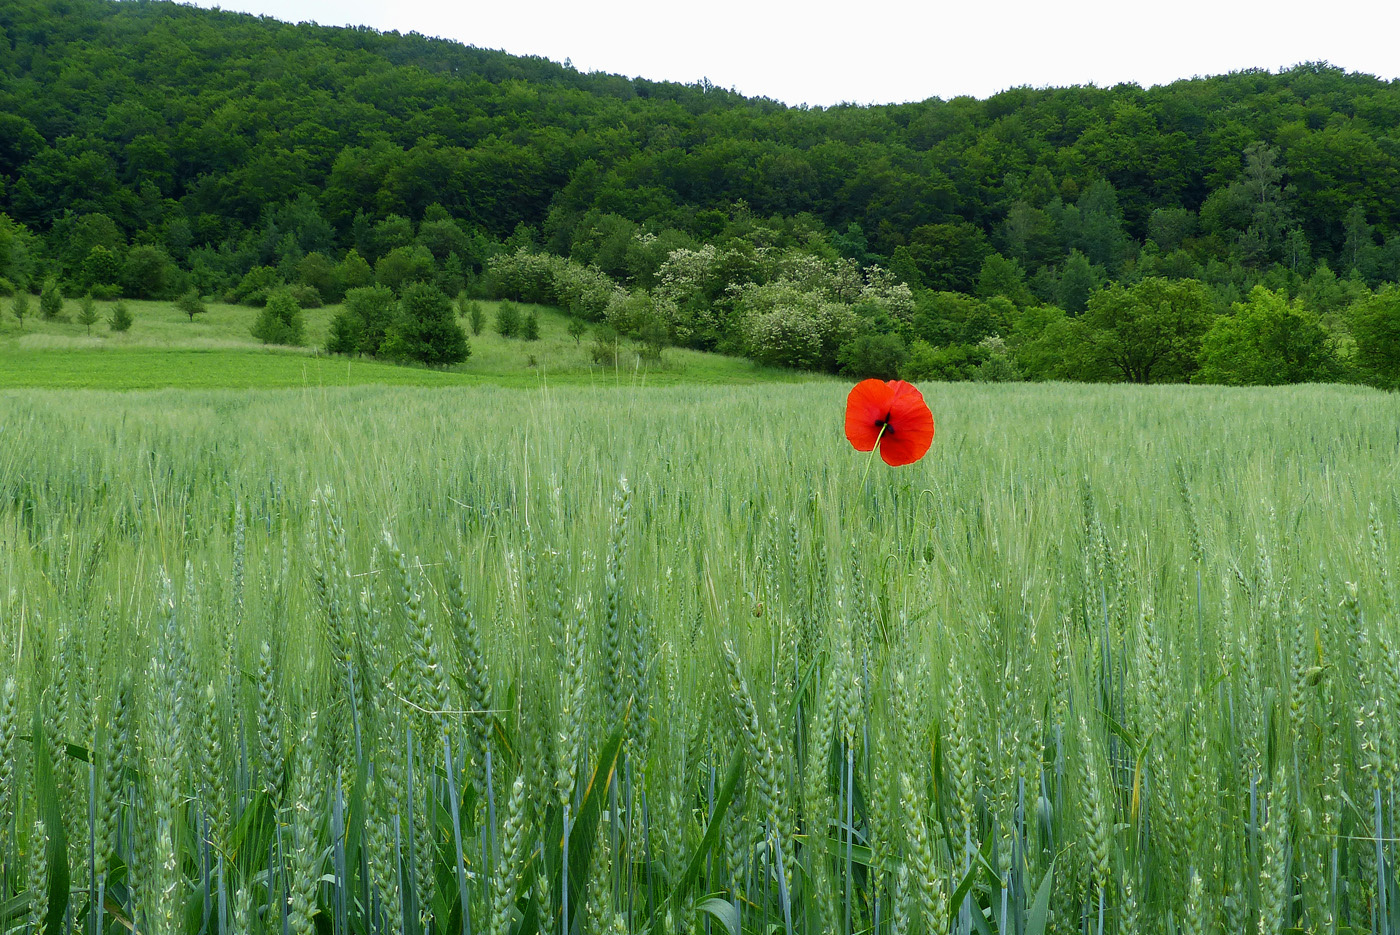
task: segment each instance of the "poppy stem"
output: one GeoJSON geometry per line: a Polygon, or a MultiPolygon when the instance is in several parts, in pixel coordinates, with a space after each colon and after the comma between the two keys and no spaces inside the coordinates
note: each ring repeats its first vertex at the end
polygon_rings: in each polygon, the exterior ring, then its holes
{"type": "Polygon", "coordinates": [[[881,424],[879,433],[871,450],[871,454],[867,461],[867,466],[862,481],[862,488],[864,488],[876,453],[879,449],[880,441],[888,427],[888,421],[881,424]]]}

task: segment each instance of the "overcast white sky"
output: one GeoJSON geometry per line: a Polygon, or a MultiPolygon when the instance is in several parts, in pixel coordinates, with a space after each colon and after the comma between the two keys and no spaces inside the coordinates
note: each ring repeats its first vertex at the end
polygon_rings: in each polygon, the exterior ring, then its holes
{"type": "Polygon", "coordinates": [[[735,0],[475,0],[199,0],[198,5],[266,14],[288,21],[312,20],[325,25],[358,25],[445,37],[480,47],[571,62],[579,69],[686,82],[708,77],[715,85],[796,104],[885,103],[970,94],[981,98],[1013,86],[1111,85],[1132,80],[1146,87],[1182,78],[1256,67],[1276,69],[1303,61],[1321,61],[1390,79],[1400,76],[1400,3],[1390,0],[1332,2],[1197,0],[1148,4],[1119,0],[1026,0],[901,3],[888,0],[793,3],[735,0]]]}

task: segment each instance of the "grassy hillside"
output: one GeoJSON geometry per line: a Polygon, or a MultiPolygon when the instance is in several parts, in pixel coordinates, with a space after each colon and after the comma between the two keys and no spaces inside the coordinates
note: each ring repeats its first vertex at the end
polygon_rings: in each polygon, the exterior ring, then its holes
{"type": "MultiPolygon", "coordinates": [[[[307,345],[301,348],[266,348],[249,334],[259,309],[214,303],[192,322],[170,302],[126,301],[135,322],[127,333],[112,333],[107,323],[113,302],[98,302],[101,321],[89,331],[75,322],[26,318],[22,328],[12,316],[0,320],[0,388],[41,387],[128,389],[171,387],[200,388],[237,388],[369,384],[443,386],[488,383],[511,386],[534,386],[547,383],[596,384],[746,383],[803,380],[803,374],[761,367],[742,359],[684,349],[666,349],[660,362],[644,361],[637,348],[624,341],[616,368],[593,363],[591,334],[577,341],[567,333],[567,317],[555,310],[539,306],[540,340],[532,342],[503,338],[491,328],[498,303],[483,302],[487,327],[470,338],[472,353],[466,364],[446,370],[396,365],[361,358],[329,357],[319,353],[336,306],[303,311],[307,345]]],[[[64,313],[71,319],[77,307],[70,302],[64,313]]]]}

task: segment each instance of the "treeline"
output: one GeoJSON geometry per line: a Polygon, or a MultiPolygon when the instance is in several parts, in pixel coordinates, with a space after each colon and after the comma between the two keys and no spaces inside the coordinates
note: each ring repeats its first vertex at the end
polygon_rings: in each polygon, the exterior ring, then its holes
{"type": "MultiPolygon", "coordinates": [[[[674,342],[801,366],[950,373],[989,370],[1028,376],[1112,377],[1095,312],[1113,295],[1142,294],[1142,283],[1198,284],[1211,316],[1194,342],[1264,288],[1321,329],[1333,363],[1319,372],[1386,381],[1368,360],[1368,326],[1400,269],[1400,85],[1320,64],[1142,87],[1014,89],[981,101],[968,98],[876,107],[790,108],[711,87],[618,78],[412,35],[320,27],[155,2],[16,0],[0,10],[0,288],[157,297],[193,292],[257,303],[284,284],[305,304],[340,301],[347,289],[431,282],[446,295],[508,293],[492,257],[547,254],[655,309],[674,342]],[[1073,341],[1043,358],[1044,329],[1073,341]],[[693,274],[704,283],[686,295],[677,283],[693,274]]],[[[1146,379],[1180,378],[1188,368],[1151,367],[1146,379]]],[[[614,315],[624,331],[640,313],[614,315]]]]}

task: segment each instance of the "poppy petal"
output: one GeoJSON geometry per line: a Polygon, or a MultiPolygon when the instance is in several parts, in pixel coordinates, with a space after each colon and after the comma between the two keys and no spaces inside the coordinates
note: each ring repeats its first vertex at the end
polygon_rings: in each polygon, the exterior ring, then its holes
{"type": "Polygon", "coordinates": [[[880,452],[882,459],[891,466],[900,466],[916,462],[924,456],[931,446],[934,435],[934,419],[918,388],[902,381],[891,381],[890,388],[892,394],[888,419],[889,428],[880,440],[880,452]]]}
{"type": "Polygon", "coordinates": [[[872,451],[880,434],[880,423],[887,418],[894,395],[894,390],[884,382],[876,379],[866,379],[853,387],[848,396],[845,427],[846,438],[857,451],[872,451]]]}

